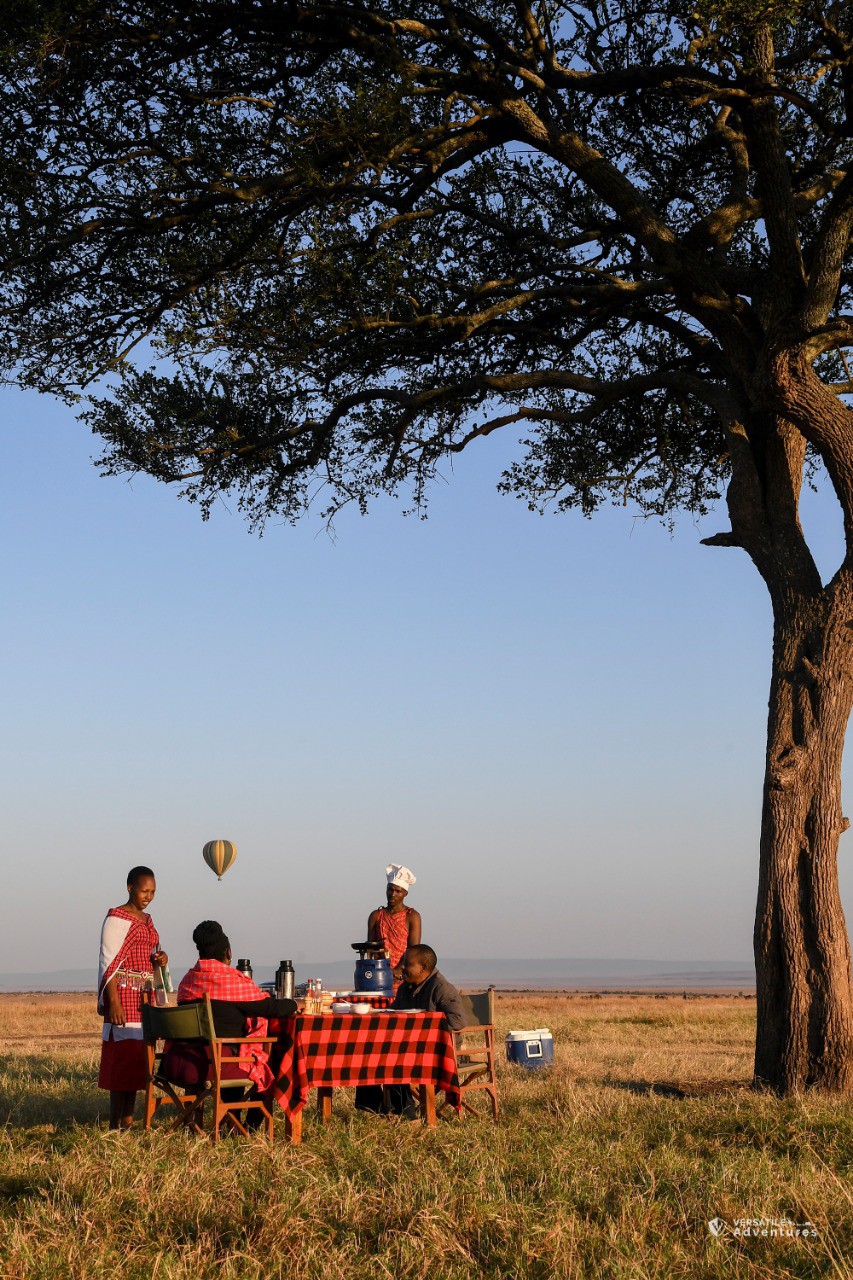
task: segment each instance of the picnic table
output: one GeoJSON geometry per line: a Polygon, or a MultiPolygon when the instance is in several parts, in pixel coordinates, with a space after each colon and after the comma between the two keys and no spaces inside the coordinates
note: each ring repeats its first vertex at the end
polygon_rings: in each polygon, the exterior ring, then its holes
{"type": "Polygon", "coordinates": [[[417,1011],[378,1010],[367,1014],[299,1014],[280,1022],[279,1040],[282,1053],[273,1095],[285,1111],[287,1137],[294,1143],[301,1142],[302,1114],[311,1087],[318,1091],[318,1113],[323,1123],[331,1116],[333,1089],[342,1087],[409,1083],[417,1089],[424,1121],[431,1127],[436,1123],[435,1093],[442,1090],[453,1105],[459,1104],[459,1088],[452,1036],[442,1014],[417,1011]]]}

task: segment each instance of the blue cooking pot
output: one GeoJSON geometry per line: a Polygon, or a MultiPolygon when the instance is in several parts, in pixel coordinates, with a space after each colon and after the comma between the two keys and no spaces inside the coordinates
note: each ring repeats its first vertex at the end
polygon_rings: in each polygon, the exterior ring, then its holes
{"type": "Polygon", "coordinates": [[[358,992],[368,992],[391,995],[393,988],[393,974],[389,960],[383,956],[375,958],[362,958],[356,961],[354,975],[354,990],[358,992]]]}

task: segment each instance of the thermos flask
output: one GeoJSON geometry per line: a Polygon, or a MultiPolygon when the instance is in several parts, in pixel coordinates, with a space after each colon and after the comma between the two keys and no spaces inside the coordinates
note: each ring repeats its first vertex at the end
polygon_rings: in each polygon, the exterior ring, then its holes
{"type": "Polygon", "coordinates": [[[293,999],[295,980],[294,969],[291,960],[282,960],[276,972],[275,981],[276,997],[282,999],[293,999]]]}

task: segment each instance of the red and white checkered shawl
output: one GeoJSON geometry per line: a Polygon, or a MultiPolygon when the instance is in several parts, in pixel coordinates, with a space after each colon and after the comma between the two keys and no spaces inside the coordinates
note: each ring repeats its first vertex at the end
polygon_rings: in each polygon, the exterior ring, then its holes
{"type": "Polygon", "coordinates": [[[413,908],[406,907],[401,911],[393,913],[389,911],[384,907],[380,907],[377,923],[377,931],[380,938],[389,952],[390,962],[392,969],[398,965],[409,944],[409,914],[413,908]]]}
{"type": "MultiPolygon", "coordinates": [[[[241,1002],[263,1000],[267,995],[249,977],[225,963],[212,959],[199,959],[192,969],[185,974],[178,987],[178,1003],[185,1003],[208,996],[213,1000],[241,1002]]],[[[267,1090],[275,1080],[268,1059],[268,1055],[262,1047],[243,1044],[239,1051],[239,1068],[249,1076],[262,1092],[267,1090]]],[[[247,1018],[246,1036],[264,1037],[267,1033],[268,1023],[266,1017],[247,1018]]]]}
{"type": "Polygon", "coordinates": [[[116,988],[126,1019],[125,1028],[119,1028],[118,1038],[126,1038],[132,1034],[141,1039],[141,987],[152,984],[152,952],[159,950],[159,936],[148,913],[139,916],[122,908],[114,908],[109,910],[102,927],[98,982],[98,1010],[108,1017],[104,1002],[104,988],[120,970],[130,971],[135,977],[132,983],[121,984],[116,988]]]}

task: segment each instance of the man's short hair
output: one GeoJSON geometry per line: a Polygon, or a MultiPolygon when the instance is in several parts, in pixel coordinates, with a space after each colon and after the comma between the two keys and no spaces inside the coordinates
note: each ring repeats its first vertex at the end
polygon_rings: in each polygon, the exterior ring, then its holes
{"type": "Polygon", "coordinates": [[[141,878],[148,877],[155,878],[153,870],[146,866],[139,865],[132,868],[128,873],[126,884],[129,886],[135,886],[141,878]]]}
{"type": "Polygon", "coordinates": [[[230,943],[219,922],[209,920],[201,922],[194,930],[192,937],[198,950],[200,959],[212,959],[224,962],[226,954],[230,948],[230,943]]]}
{"type": "Polygon", "coordinates": [[[412,956],[431,972],[437,965],[437,956],[433,948],[425,944],[414,944],[408,948],[408,952],[412,956]]]}

